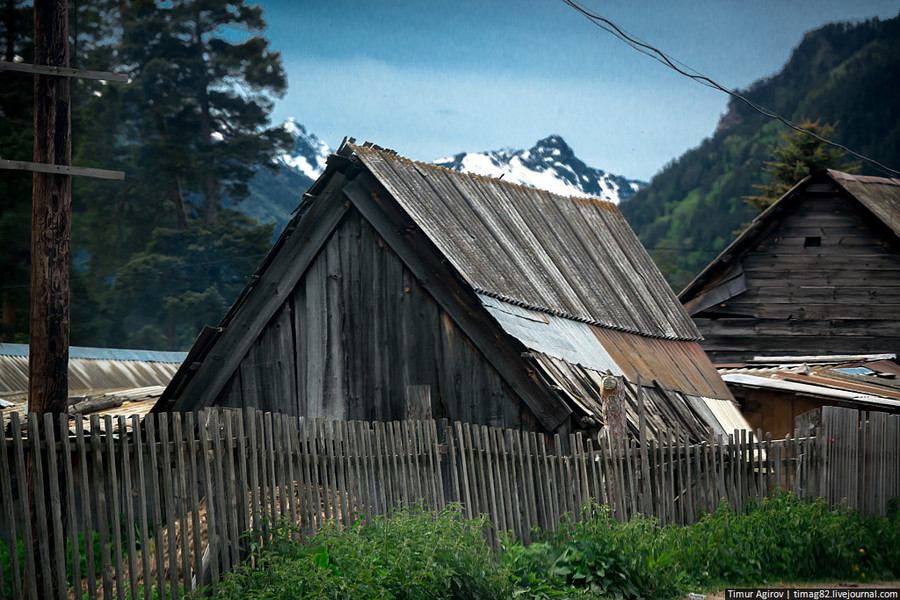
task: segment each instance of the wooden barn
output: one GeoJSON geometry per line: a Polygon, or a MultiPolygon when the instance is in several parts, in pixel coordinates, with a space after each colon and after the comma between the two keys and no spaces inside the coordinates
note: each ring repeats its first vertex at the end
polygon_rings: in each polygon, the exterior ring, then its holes
{"type": "Polygon", "coordinates": [[[898,354],[900,347],[900,180],[854,175],[828,170],[807,177],[763,213],[679,294],[679,298],[704,337],[703,347],[715,363],[742,363],[758,356],[797,356],[898,354]]]}
{"type": "Polygon", "coordinates": [[[307,192],[295,216],[218,327],[204,330],[155,410],[196,410],[206,406],[254,407],[267,411],[344,420],[387,420],[431,418],[546,432],[597,431],[602,423],[601,388],[604,375],[623,377],[629,424],[634,432],[639,418],[638,381],[650,431],[676,426],[696,438],[746,427],[725,385],[700,347],[698,331],[615,206],[595,199],[561,197],[547,192],[412,161],[370,144],[356,145],[351,139],[329,158],[325,172],[307,192]]]}

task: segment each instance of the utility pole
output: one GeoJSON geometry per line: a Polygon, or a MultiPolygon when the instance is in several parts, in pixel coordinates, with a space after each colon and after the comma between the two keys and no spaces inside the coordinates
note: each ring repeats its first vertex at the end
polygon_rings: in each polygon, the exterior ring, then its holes
{"type": "MultiPolygon", "coordinates": [[[[68,395],[68,360],[70,327],[69,312],[69,270],[71,239],[71,175],[35,171],[33,175],[33,202],[31,244],[31,305],[29,347],[29,412],[58,414],[66,411],[68,395]]],[[[70,78],[34,73],[34,163],[62,166],[71,166],[70,78]]],[[[69,64],[67,0],[34,0],[35,64],[67,68],[69,64]]]]}

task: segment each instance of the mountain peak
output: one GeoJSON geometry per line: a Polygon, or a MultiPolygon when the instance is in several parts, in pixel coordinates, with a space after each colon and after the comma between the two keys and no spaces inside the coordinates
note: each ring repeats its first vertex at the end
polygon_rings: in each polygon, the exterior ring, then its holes
{"type": "Polygon", "coordinates": [[[284,165],[290,167],[309,178],[316,179],[325,168],[325,162],[331,150],[327,144],[318,138],[315,134],[309,133],[303,125],[298,123],[292,118],[288,118],[281,126],[296,139],[295,144],[290,153],[282,155],[277,159],[284,165]]]}
{"type": "Polygon", "coordinates": [[[578,158],[572,149],[559,134],[553,134],[539,140],[528,150],[507,149],[477,153],[463,153],[435,161],[434,164],[455,170],[493,177],[501,177],[507,181],[541,189],[566,196],[594,197],[616,203],[631,196],[645,184],[636,180],[631,180],[590,167],[578,158]]]}

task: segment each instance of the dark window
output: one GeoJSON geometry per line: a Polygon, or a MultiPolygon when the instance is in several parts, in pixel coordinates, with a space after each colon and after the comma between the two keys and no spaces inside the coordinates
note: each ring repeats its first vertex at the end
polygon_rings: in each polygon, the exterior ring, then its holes
{"type": "Polygon", "coordinates": [[[809,236],[805,238],[804,245],[805,248],[812,247],[821,247],[821,237],[817,236],[809,236]]]}

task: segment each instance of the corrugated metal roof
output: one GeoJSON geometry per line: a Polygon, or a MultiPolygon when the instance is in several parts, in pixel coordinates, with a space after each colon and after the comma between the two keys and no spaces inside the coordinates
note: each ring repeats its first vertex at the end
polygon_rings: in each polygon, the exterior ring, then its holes
{"type": "MultiPolygon", "coordinates": [[[[105,391],[167,385],[177,370],[186,353],[155,353],[144,351],[130,351],[78,348],[70,354],[68,374],[70,395],[80,395],[105,391]],[[110,356],[126,356],[129,358],[107,358],[110,356]],[[142,354],[146,360],[136,359],[142,354]]],[[[0,344],[0,396],[24,393],[28,388],[28,358],[27,346],[12,344],[0,344]]]]}
{"type": "Polygon", "coordinates": [[[625,377],[634,383],[639,375],[644,382],[655,381],[665,389],[700,396],[731,399],[730,393],[698,342],[656,339],[607,329],[586,323],[578,322],[516,306],[479,293],[482,304],[507,333],[515,337],[530,349],[596,371],[625,377]]]}
{"type": "MultiPolygon", "coordinates": [[[[70,359],[77,358],[99,360],[104,359],[111,360],[172,363],[181,363],[186,356],[187,352],[179,352],[146,350],[103,348],[72,346],[68,349],[70,359]]],[[[29,353],[29,346],[25,344],[0,343],[0,356],[18,356],[27,357],[29,353]]]]}
{"type": "Polygon", "coordinates": [[[897,179],[854,175],[833,170],[827,171],[840,186],[864,205],[877,217],[889,227],[896,235],[900,236],[900,180],[897,179]]]}
{"type": "Polygon", "coordinates": [[[789,360],[779,366],[758,367],[750,363],[742,367],[731,366],[718,369],[724,380],[731,385],[790,392],[827,399],[848,401],[890,408],[900,408],[900,365],[888,360],[879,359],[868,361],[849,360],[842,363],[831,360],[828,364],[799,364],[794,360],[789,360]]]}
{"type": "Polygon", "coordinates": [[[863,404],[886,409],[900,409],[900,401],[876,396],[867,395],[854,391],[838,389],[829,386],[800,383],[772,377],[761,377],[753,375],[739,373],[723,374],[723,379],[730,384],[753,388],[766,389],[781,391],[822,398],[863,404]]]}
{"type": "Polygon", "coordinates": [[[472,287],[482,294],[549,314],[645,336],[673,339],[699,340],[701,336],[615,205],[595,199],[567,198],[536,189],[419,163],[382,150],[347,144],[356,155],[472,287]]]}

